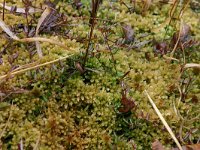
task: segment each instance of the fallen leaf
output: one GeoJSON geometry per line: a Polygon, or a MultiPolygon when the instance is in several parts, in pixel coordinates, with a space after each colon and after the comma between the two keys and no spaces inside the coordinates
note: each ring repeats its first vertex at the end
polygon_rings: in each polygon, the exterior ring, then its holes
{"type": "Polygon", "coordinates": [[[135,102],[130,98],[127,98],[126,91],[126,89],[122,90],[122,96],[121,101],[122,107],[119,108],[119,112],[126,113],[130,111],[131,111],[131,108],[132,110],[135,106],[135,102]]]}
{"type": "Polygon", "coordinates": [[[163,145],[159,142],[161,141],[156,140],[156,141],[152,143],[152,150],[164,150],[163,145]]]}
{"type": "Polygon", "coordinates": [[[126,43],[129,43],[133,41],[134,39],[134,31],[131,26],[132,25],[125,25],[122,27],[124,36],[126,43]]]}
{"type": "Polygon", "coordinates": [[[200,144],[194,144],[192,145],[186,145],[186,150],[200,150],[200,144]]]}
{"type": "Polygon", "coordinates": [[[160,54],[163,55],[167,54],[168,48],[168,46],[166,42],[159,42],[161,43],[157,43],[155,46],[155,52],[160,54]]]}
{"type": "Polygon", "coordinates": [[[190,26],[186,24],[183,24],[180,32],[180,39],[181,41],[185,39],[189,34],[190,30],[190,26]]]}
{"type": "Polygon", "coordinates": [[[85,71],[81,65],[80,62],[75,62],[75,66],[78,71],[79,71],[82,75],[85,71]]]}

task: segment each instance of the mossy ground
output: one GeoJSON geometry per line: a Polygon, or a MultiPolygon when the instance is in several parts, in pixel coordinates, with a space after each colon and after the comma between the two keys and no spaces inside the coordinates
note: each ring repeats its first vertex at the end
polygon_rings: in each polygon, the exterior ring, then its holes
{"type": "MultiPolygon", "coordinates": [[[[99,20],[96,23],[93,37],[90,49],[90,54],[86,63],[86,72],[83,74],[78,71],[74,62],[82,62],[87,43],[88,35],[90,28],[88,22],[89,18],[90,2],[82,0],[83,7],[77,10],[72,1],[59,1],[56,8],[60,8],[58,12],[63,13],[67,16],[67,24],[57,31],[59,33],[41,33],[40,36],[58,40],[77,52],[73,56],[69,57],[66,61],[62,61],[20,74],[6,79],[2,79],[0,85],[1,98],[0,105],[0,148],[5,149],[18,149],[19,141],[23,141],[24,149],[33,149],[36,145],[40,150],[53,149],[134,149],[151,149],[151,145],[154,140],[158,139],[167,148],[176,146],[151,106],[147,98],[143,92],[147,90],[174,132],[182,145],[195,143],[199,142],[200,128],[199,104],[200,92],[200,71],[197,69],[188,69],[181,73],[181,68],[183,64],[183,54],[179,50],[175,55],[180,61],[168,61],[160,55],[156,55],[154,50],[153,39],[157,41],[169,40],[178,29],[180,24],[180,20],[173,20],[170,26],[162,26],[167,18],[172,5],[156,2],[151,4],[145,15],[141,15],[142,5],[139,1],[137,4],[135,10],[131,11],[127,7],[132,8],[133,4],[128,1],[124,1],[126,6],[119,1],[104,1],[100,7],[98,13],[99,20]],[[121,105],[121,93],[122,89],[120,80],[127,71],[131,71],[122,79],[129,90],[129,95],[134,101],[136,105],[129,113],[120,113],[118,110],[121,105]],[[128,44],[124,43],[123,33],[122,28],[123,24],[129,24],[134,30],[134,42],[128,44]],[[187,82],[191,77],[191,81],[184,101],[180,99],[180,90],[186,87],[187,82]],[[140,44],[146,41],[151,41],[138,48],[128,48],[133,44],[140,44]]],[[[3,63],[0,66],[0,75],[4,75],[8,73],[13,66],[19,66],[34,62],[41,63],[53,60],[71,53],[57,46],[41,42],[42,49],[44,57],[39,59],[37,54],[30,57],[30,49],[27,43],[12,42],[11,46],[6,49],[6,52],[1,54],[3,63]],[[19,53],[19,56],[10,63],[9,56],[19,53]]],[[[199,14],[188,7],[181,19],[191,27],[191,36],[197,40],[200,40],[199,14]]],[[[186,63],[200,63],[200,46],[194,46],[186,49],[186,63]]],[[[8,13],[5,14],[5,21],[8,25],[12,26],[22,23],[26,23],[25,16],[8,13]]],[[[9,42],[7,38],[2,38],[6,35],[2,33],[0,45],[2,50],[9,42]]],[[[23,7],[22,1],[7,1],[8,5],[15,4],[19,7],[23,7]]],[[[21,30],[18,35],[22,37],[26,35],[21,30]]],[[[34,16],[38,19],[41,13],[38,13],[34,16]]],[[[177,13],[182,8],[177,7],[177,13]]],[[[39,7],[39,2],[35,4],[39,7]]]]}

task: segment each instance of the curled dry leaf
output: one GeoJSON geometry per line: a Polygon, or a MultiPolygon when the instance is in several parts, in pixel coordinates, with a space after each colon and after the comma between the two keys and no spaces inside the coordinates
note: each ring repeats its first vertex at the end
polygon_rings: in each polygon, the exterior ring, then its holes
{"type": "MultiPolygon", "coordinates": [[[[51,8],[47,6],[39,19],[36,30],[35,36],[37,37],[39,33],[39,29],[42,24],[47,16],[51,13],[52,9],[51,8]]],[[[37,51],[39,57],[42,57],[43,54],[42,53],[41,47],[39,43],[39,41],[34,42],[36,43],[36,47],[37,51]]]]}
{"type": "Polygon", "coordinates": [[[180,32],[180,40],[184,40],[188,35],[190,33],[190,29],[191,30],[189,25],[185,24],[183,24],[183,25],[180,32]]]}
{"type": "Polygon", "coordinates": [[[178,41],[178,45],[179,47],[179,43],[183,43],[187,41],[188,39],[188,38],[190,31],[191,30],[189,25],[185,24],[183,24],[180,30],[181,31],[179,31],[175,33],[174,34],[171,40],[171,46],[174,47],[178,41]]]}
{"type": "MultiPolygon", "coordinates": [[[[122,90],[122,96],[121,101],[122,107],[119,108],[119,112],[126,113],[130,111],[131,111],[131,108],[132,110],[135,106],[135,102],[130,98],[127,98],[127,89],[126,88],[122,90]]],[[[122,85],[123,87],[123,82],[122,85]]]]}
{"type": "Polygon", "coordinates": [[[44,11],[39,19],[36,30],[36,33],[34,34],[38,35],[40,26],[41,26],[47,16],[51,13],[52,9],[50,7],[46,7],[44,11]]]}
{"type": "Polygon", "coordinates": [[[156,44],[154,49],[156,53],[163,55],[167,54],[168,48],[168,46],[166,42],[161,42],[156,44]]]}
{"type": "MultiPolygon", "coordinates": [[[[6,4],[4,8],[7,10],[18,13],[24,13],[25,15],[26,11],[26,8],[19,8],[15,6],[14,7],[12,6],[8,6],[6,4]]],[[[30,14],[38,12],[41,12],[43,10],[31,7],[29,7],[28,12],[30,14]]],[[[1,2],[0,5],[2,8],[4,6],[1,2]]]]}
{"type": "Polygon", "coordinates": [[[19,53],[17,51],[16,53],[12,55],[13,59],[17,59],[19,55],[19,53]]]}
{"type": "Polygon", "coordinates": [[[132,25],[125,25],[122,27],[124,36],[126,43],[129,43],[133,41],[134,39],[134,31],[131,26],[132,25]]]}
{"type": "Polygon", "coordinates": [[[78,71],[79,71],[82,75],[85,71],[81,65],[80,62],[75,62],[75,66],[78,71]]]}

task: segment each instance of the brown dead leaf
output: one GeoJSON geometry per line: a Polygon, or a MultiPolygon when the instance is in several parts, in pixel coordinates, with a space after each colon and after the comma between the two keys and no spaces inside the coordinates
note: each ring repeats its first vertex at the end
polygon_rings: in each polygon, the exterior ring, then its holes
{"type": "MultiPolygon", "coordinates": [[[[121,101],[122,107],[119,108],[119,112],[126,113],[130,111],[131,111],[131,108],[132,110],[135,106],[135,102],[130,98],[127,98],[127,90],[125,87],[122,91],[122,96],[121,101]]],[[[122,82],[122,86],[123,88],[123,84],[122,82]]]]}
{"type": "Polygon", "coordinates": [[[161,43],[156,43],[155,48],[154,47],[155,53],[157,53],[163,55],[167,54],[168,48],[168,46],[166,42],[159,42],[161,43]]]}
{"type": "Polygon", "coordinates": [[[125,40],[126,43],[129,43],[133,41],[134,39],[134,31],[131,26],[132,25],[125,25],[122,27],[125,40]]]}
{"type": "Polygon", "coordinates": [[[188,39],[189,34],[191,29],[190,30],[190,26],[184,23],[181,27],[179,31],[175,33],[174,34],[171,40],[171,46],[174,47],[177,43],[177,47],[178,45],[180,48],[180,43],[183,43],[187,41],[188,39]]]}
{"type": "Polygon", "coordinates": [[[200,150],[200,144],[194,144],[192,145],[186,145],[186,150],[200,150]]]}
{"type": "Polygon", "coordinates": [[[75,67],[82,75],[85,71],[80,63],[81,62],[75,62],[75,67]]]}
{"type": "Polygon", "coordinates": [[[163,146],[160,142],[160,141],[157,140],[153,142],[152,145],[152,150],[164,150],[163,146]]]}
{"type": "Polygon", "coordinates": [[[183,24],[183,25],[180,32],[180,40],[181,40],[185,39],[188,35],[190,31],[191,30],[189,25],[185,24],[183,24]]]}

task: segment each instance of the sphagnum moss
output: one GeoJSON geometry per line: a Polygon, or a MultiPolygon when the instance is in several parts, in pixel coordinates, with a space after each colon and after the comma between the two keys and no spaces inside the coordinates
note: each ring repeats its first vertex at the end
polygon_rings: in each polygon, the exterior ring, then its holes
{"type": "MultiPolygon", "coordinates": [[[[138,49],[132,49],[128,50],[129,45],[123,45],[123,36],[121,23],[130,24],[135,32],[135,40],[141,42],[151,40],[155,38],[158,42],[165,38],[169,39],[176,30],[176,26],[172,24],[166,28],[160,28],[168,17],[168,13],[171,6],[168,4],[154,4],[147,10],[148,15],[144,17],[140,14],[140,4],[136,4],[136,12],[130,13],[126,6],[116,2],[112,2],[104,1],[99,10],[97,16],[102,17],[96,22],[93,39],[90,49],[91,53],[87,61],[86,66],[89,70],[82,74],[74,67],[74,61],[81,62],[82,53],[72,57],[65,61],[55,63],[55,64],[29,71],[6,80],[1,81],[0,90],[2,94],[0,105],[0,129],[1,140],[0,145],[3,149],[18,149],[18,145],[22,139],[25,149],[34,149],[39,138],[38,148],[42,150],[51,149],[134,149],[150,149],[152,143],[155,139],[159,139],[166,147],[173,147],[173,142],[151,107],[143,93],[144,90],[147,89],[162,113],[176,134],[184,139],[181,144],[188,143],[197,142],[199,133],[199,103],[199,71],[194,69],[188,69],[182,74],[182,78],[193,78],[185,102],[180,101],[180,92],[178,88],[181,84],[185,86],[180,79],[181,62],[174,62],[170,63],[160,56],[155,56],[152,44],[147,44],[138,49]],[[134,100],[138,107],[127,113],[119,113],[118,108],[120,107],[121,91],[120,79],[129,69],[130,71],[123,79],[129,90],[129,94],[134,100]],[[114,57],[109,53],[99,53],[102,51],[109,51],[109,46],[114,57]],[[105,42],[105,34],[110,41],[105,42]],[[5,128],[5,132],[1,136],[1,130],[5,128]],[[3,94],[9,96],[4,99],[3,94]],[[10,120],[7,119],[11,113],[10,120]],[[144,54],[149,53],[148,57],[144,54]],[[145,33],[147,36],[142,37],[145,33]],[[191,133],[190,137],[186,136],[191,133]]],[[[64,37],[42,33],[41,35],[45,37],[54,38],[75,51],[83,51],[86,47],[88,34],[90,27],[88,23],[90,6],[84,1],[82,2],[85,6],[78,10],[74,7],[72,3],[60,1],[56,7],[60,7],[59,11],[67,15],[68,23],[63,29],[65,31],[64,37]]],[[[36,54],[31,58],[29,55],[29,50],[25,44],[14,42],[12,47],[2,54],[3,64],[0,65],[0,74],[4,75],[15,65],[24,65],[28,63],[37,61],[42,63],[68,55],[68,52],[57,46],[46,43],[41,43],[44,56],[40,61],[36,54]],[[11,65],[8,60],[8,56],[16,53],[20,53],[18,57],[11,65]]],[[[187,8],[182,19],[192,27],[192,35],[199,41],[198,14],[187,8]]],[[[16,25],[16,23],[27,23],[22,15],[11,14],[7,13],[5,16],[5,22],[9,25],[16,25]]],[[[195,49],[185,49],[191,52],[186,60],[199,63],[200,58],[199,45],[195,49]]],[[[14,1],[13,3],[20,7],[25,7],[20,1],[14,1]]],[[[0,43],[1,48],[8,42],[4,38],[0,43]]],[[[125,1],[129,7],[133,7],[129,0],[125,1]]],[[[37,13],[34,17],[39,18],[41,14],[37,13]]],[[[39,0],[35,5],[39,8],[39,0]]],[[[25,36],[21,31],[19,36],[25,36]]],[[[8,1],[7,5],[13,5],[8,1]]]]}

